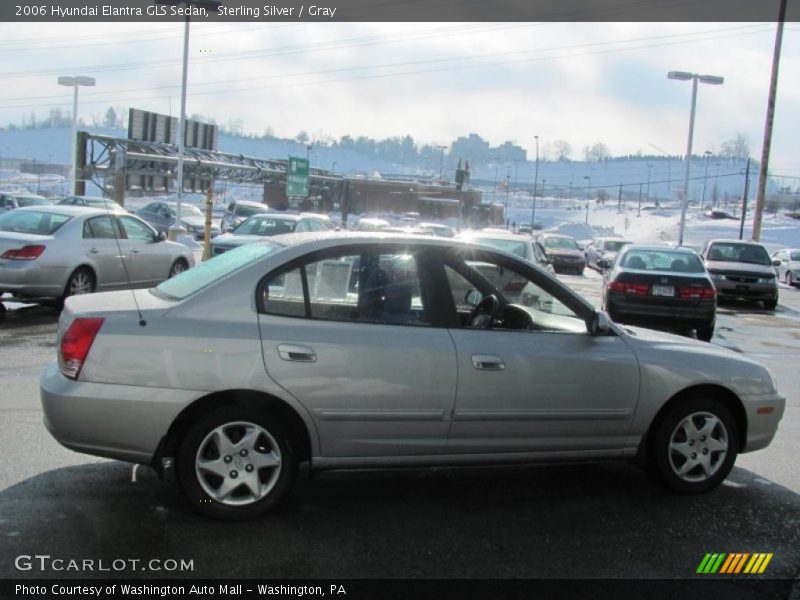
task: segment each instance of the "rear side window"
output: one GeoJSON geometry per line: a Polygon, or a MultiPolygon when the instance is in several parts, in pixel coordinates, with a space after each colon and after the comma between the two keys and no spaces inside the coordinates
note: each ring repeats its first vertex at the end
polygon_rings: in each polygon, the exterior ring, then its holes
{"type": "Polygon", "coordinates": [[[35,234],[40,235],[51,235],[72,218],[68,215],[45,212],[16,210],[0,216],[0,231],[35,234]]]}

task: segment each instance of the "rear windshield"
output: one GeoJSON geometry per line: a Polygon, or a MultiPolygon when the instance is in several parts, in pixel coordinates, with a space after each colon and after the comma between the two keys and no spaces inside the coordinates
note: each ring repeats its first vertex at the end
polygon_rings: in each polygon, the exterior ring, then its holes
{"type": "Polygon", "coordinates": [[[266,242],[245,245],[218,256],[163,282],[151,290],[154,295],[165,300],[178,301],[198,292],[225,276],[240,270],[262,258],[284,248],[276,243],[266,242]]]}
{"type": "Polygon", "coordinates": [[[682,273],[703,273],[705,268],[699,256],[695,254],[665,250],[631,250],[625,254],[622,266],[627,269],[662,271],[682,273]]]}
{"type": "Polygon", "coordinates": [[[72,218],[68,215],[47,212],[31,211],[12,211],[0,216],[0,231],[42,235],[51,235],[72,218]]]}
{"type": "Polygon", "coordinates": [[[49,205],[52,203],[45,198],[36,196],[17,196],[17,202],[19,207],[36,206],[40,206],[49,205]]]}
{"type": "Polygon", "coordinates": [[[556,249],[562,249],[579,250],[575,241],[569,238],[563,238],[549,237],[544,239],[545,247],[556,249]]]}
{"type": "Polygon", "coordinates": [[[793,261],[800,261],[800,252],[791,252],[790,256],[790,260],[793,261]]]}
{"type": "Polygon", "coordinates": [[[242,223],[232,231],[236,234],[245,235],[272,236],[294,232],[298,221],[271,217],[260,217],[256,216],[250,218],[242,223]]]}
{"type": "Polygon", "coordinates": [[[237,216],[241,216],[248,217],[253,215],[267,212],[268,208],[265,206],[254,206],[238,204],[233,206],[232,210],[237,216]]]}
{"type": "Polygon", "coordinates": [[[768,266],[771,265],[771,260],[768,254],[764,248],[758,245],[737,243],[735,242],[716,242],[711,245],[708,252],[707,259],[710,261],[735,262],[755,264],[768,266]]]}
{"type": "Polygon", "coordinates": [[[474,242],[481,244],[490,246],[494,248],[514,254],[521,257],[526,258],[525,242],[514,240],[487,238],[474,238],[474,242]]]}
{"type": "Polygon", "coordinates": [[[618,252],[621,248],[630,243],[625,241],[606,241],[604,245],[606,251],[611,252],[618,252]]]}

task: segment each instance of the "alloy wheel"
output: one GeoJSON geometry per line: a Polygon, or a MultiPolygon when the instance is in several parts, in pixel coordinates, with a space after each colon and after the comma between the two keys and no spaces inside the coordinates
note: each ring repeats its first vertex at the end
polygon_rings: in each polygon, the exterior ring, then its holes
{"type": "Polygon", "coordinates": [[[68,290],[68,296],[87,294],[92,292],[92,280],[90,275],[84,271],[78,271],[71,277],[68,290]]]}
{"type": "Polygon", "coordinates": [[[706,412],[696,412],[685,417],[672,432],[669,443],[669,465],[676,476],[685,481],[694,483],[704,481],[712,477],[724,463],[729,449],[728,432],[722,420],[712,413],[706,412]]]}
{"type": "Polygon", "coordinates": [[[254,503],[268,495],[275,485],[281,473],[282,459],[280,448],[274,437],[262,427],[250,422],[239,421],[223,424],[209,432],[199,446],[195,461],[195,471],[198,483],[207,494],[222,504],[240,506],[254,503]]]}

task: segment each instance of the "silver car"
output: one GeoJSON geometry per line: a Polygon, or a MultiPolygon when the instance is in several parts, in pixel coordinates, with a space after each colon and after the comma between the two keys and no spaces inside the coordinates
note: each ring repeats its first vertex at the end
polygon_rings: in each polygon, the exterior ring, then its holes
{"type": "Polygon", "coordinates": [[[487,245],[502,251],[509,252],[536,264],[541,268],[554,275],[555,273],[552,263],[539,241],[532,239],[529,235],[513,233],[505,230],[485,229],[476,231],[466,231],[459,234],[455,237],[464,241],[487,245]]]}
{"type": "Polygon", "coordinates": [[[58,206],[20,208],[0,215],[0,293],[9,293],[20,299],[58,299],[77,294],[132,287],[137,288],[155,285],[189,268],[193,263],[192,253],[183,245],[165,241],[147,223],[130,214],[109,213],[102,209],[57,205],[58,206]]]}
{"type": "Polygon", "coordinates": [[[718,301],[729,300],[761,301],[766,309],[773,310],[778,306],[779,292],[774,268],[776,262],[771,259],[764,247],[760,243],[737,240],[714,239],[707,242],[701,254],[705,261],[707,269],[717,291],[718,301]]]}
{"type": "Polygon", "coordinates": [[[323,232],[333,230],[334,226],[329,218],[325,215],[310,213],[292,213],[272,212],[274,213],[256,214],[242,222],[232,230],[217,237],[211,241],[211,255],[214,256],[222,254],[234,248],[261,240],[265,238],[288,233],[317,232],[323,232]]]}
{"type": "Polygon", "coordinates": [[[647,329],[617,326],[555,278],[511,254],[476,245],[414,235],[328,233],[279,236],[238,248],[150,289],[135,291],[141,318],[129,291],[68,298],[59,322],[58,359],[40,375],[40,389],[46,427],[61,444],[77,451],[163,468],[173,466],[189,504],[203,514],[222,519],[249,519],[265,512],[290,490],[301,461],[319,469],[481,464],[563,460],[630,459],[651,467],[668,489],[686,494],[706,492],[719,484],[731,470],[737,454],[767,447],[775,434],[786,405],[766,367],[727,349],[647,329]],[[495,266],[490,279],[484,265],[495,266]]]}
{"type": "Polygon", "coordinates": [[[602,270],[598,261],[605,261],[612,264],[620,250],[625,246],[631,244],[631,242],[620,238],[606,237],[601,237],[593,240],[584,248],[584,254],[586,258],[586,265],[599,271],[602,270]]]}
{"type": "Polygon", "coordinates": [[[783,249],[773,253],[772,258],[776,276],[788,286],[795,286],[800,285],[800,249],[783,249]]]}

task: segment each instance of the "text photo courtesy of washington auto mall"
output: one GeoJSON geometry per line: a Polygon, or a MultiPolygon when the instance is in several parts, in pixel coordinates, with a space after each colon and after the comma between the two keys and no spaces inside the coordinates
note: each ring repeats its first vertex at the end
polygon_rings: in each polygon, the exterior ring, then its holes
{"type": "Polygon", "coordinates": [[[787,0],[503,0],[326,0],[321,4],[244,0],[28,0],[0,5],[0,494],[0,598],[292,598],[526,600],[531,598],[800,599],[800,163],[800,4],[787,0]]]}

